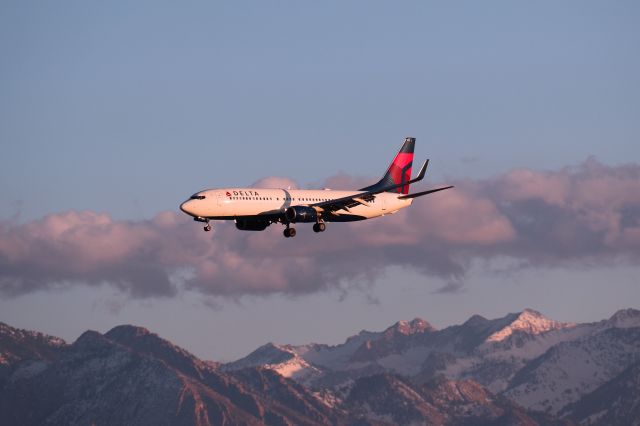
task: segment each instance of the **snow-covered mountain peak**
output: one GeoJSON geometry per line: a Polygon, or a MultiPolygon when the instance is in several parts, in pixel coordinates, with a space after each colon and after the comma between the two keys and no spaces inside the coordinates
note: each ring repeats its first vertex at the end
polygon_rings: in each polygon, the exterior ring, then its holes
{"type": "Polygon", "coordinates": [[[237,361],[227,364],[222,368],[225,370],[235,370],[248,367],[275,365],[286,362],[298,356],[293,351],[285,346],[276,345],[276,344],[270,342],[258,348],[245,357],[237,361]]]}
{"type": "Polygon", "coordinates": [[[410,328],[414,330],[418,330],[422,331],[427,329],[435,331],[437,329],[436,328],[426,321],[420,318],[414,318],[409,324],[410,328]]]}
{"type": "Polygon", "coordinates": [[[264,357],[274,357],[279,358],[284,355],[288,358],[295,355],[292,350],[285,345],[280,345],[270,342],[265,344],[254,351],[253,354],[258,355],[258,354],[264,357]]]}
{"type": "Polygon", "coordinates": [[[437,330],[426,321],[420,318],[416,318],[409,322],[404,320],[402,320],[397,322],[393,325],[385,330],[382,334],[386,337],[392,337],[396,335],[401,334],[406,336],[427,331],[435,331],[437,330]]]}
{"type": "Polygon", "coordinates": [[[221,366],[221,371],[235,371],[244,369],[250,367],[260,367],[269,369],[275,371],[285,377],[294,378],[298,380],[316,376],[320,374],[318,369],[310,364],[301,356],[296,351],[306,352],[304,347],[298,348],[287,345],[277,345],[270,342],[257,349],[244,358],[221,366]]]}
{"type": "Polygon", "coordinates": [[[564,328],[574,324],[560,322],[547,318],[537,311],[530,309],[524,309],[521,313],[508,315],[507,318],[514,318],[509,324],[490,335],[486,340],[490,342],[496,342],[503,341],[516,332],[522,332],[533,335],[543,333],[547,331],[564,328]]]}
{"type": "Polygon", "coordinates": [[[614,327],[621,328],[640,327],[640,310],[629,308],[627,309],[622,309],[618,311],[607,320],[608,323],[614,327]]]}

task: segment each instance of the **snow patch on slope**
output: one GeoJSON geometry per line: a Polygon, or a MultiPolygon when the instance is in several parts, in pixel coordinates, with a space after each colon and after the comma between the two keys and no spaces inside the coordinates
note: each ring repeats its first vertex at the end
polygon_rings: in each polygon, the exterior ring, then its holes
{"type": "Polygon", "coordinates": [[[294,379],[303,382],[309,379],[322,375],[322,371],[306,362],[305,360],[297,356],[285,362],[277,364],[265,365],[266,368],[269,368],[277,372],[282,376],[294,379]]]}
{"type": "Polygon", "coordinates": [[[486,341],[493,342],[497,342],[505,340],[516,332],[523,332],[534,335],[543,333],[551,330],[574,326],[575,324],[559,322],[545,317],[538,312],[530,309],[525,309],[516,319],[507,326],[489,336],[486,341]]]}

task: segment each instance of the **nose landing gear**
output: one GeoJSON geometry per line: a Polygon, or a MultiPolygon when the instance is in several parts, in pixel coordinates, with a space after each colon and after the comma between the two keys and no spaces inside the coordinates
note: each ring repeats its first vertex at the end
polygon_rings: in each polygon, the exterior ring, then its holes
{"type": "Polygon", "coordinates": [[[209,223],[209,219],[201,217],[194,217],[194,221],[205,223],[204,230],[206,232],[208,232],[212,230],[212,226],[209,223]]]}

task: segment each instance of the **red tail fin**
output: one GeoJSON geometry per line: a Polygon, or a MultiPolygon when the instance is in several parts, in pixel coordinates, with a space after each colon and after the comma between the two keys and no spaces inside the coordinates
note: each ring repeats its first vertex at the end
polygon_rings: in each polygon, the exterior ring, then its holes
{"type": "MultiPolygon", "coordinates": [[[[379,182],[374,185],[361,189],[363,190],[374,190],[380,188],[401,184],[407,182],[411,179],[411,174],[415,143],[415,138],[406,137],[403,145],[390,165],[386,173],[379,182]]],[[[396,192],[404,194],[409,194],[409,185],[405,185],[395,189],[396,192]]]]}

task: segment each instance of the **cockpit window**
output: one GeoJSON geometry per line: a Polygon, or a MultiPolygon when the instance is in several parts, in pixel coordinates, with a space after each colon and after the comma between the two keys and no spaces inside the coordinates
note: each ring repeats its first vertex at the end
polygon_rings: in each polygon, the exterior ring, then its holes
{"type": "Polygon", "coordinates": [[[201,200],[206,198],[204,197],[206,196],[202,195],[195,194],[191,196],[190,199],[194,199],[201,200]]]}

